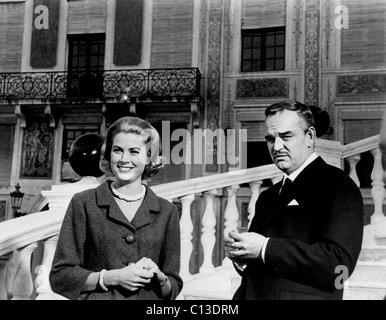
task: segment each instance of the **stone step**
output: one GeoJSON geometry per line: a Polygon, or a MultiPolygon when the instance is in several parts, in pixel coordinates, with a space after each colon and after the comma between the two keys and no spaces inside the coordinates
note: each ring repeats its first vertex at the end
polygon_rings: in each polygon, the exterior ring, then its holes
{"type": "Polygon", "coordinates": [[[360,281],[360,282],[364,281],[374,283],[386,283],[386,261],[358,261],[355,269],[349,280],[355,282],[360,281]]]}
{"type": "Polygon", "coordinates": [[[223,292],[215,291],[195,290],[190,290],[186,292],[183,294],[185,300],[232,300],[233,294],[232,292],[223,292]]]}
{"type": "Polygon", "coordinates": [[[351,280],[345,282],[344,295],[343,299],[346,300],[386,300],[386,282],[381,283],[377,282],[363,281],[349,281],[351,280]]]}
{"type": "Polygon", "coordinates": [[[359,261],[386,261],[386,246],[364,246],[361,251],[360,255],[359,256],[359,261]]]}

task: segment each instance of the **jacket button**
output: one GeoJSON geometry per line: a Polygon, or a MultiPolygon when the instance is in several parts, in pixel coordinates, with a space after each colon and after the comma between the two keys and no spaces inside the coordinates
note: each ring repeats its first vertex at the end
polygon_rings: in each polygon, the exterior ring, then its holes
{"type": "Polygon", "coordinates": [[[128,244],[130,244],[134,242],[134,236],[130,235],[125,238],[127,239],[125,239],[128,244]]]}

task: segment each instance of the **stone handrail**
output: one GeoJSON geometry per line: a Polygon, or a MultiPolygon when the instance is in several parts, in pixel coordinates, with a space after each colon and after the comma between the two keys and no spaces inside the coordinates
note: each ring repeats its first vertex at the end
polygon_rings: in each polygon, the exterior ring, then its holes
{"type": "Polygon", "coordinates": [[[380,137],[379,134],[374,136],[361,140],[348,144],[344,146],[344,150],[341,157],[342,159],[346,159],[350,157],[351,156],[363,153],[374,149],[379,148],[379,141],[380,137]]]}
{"type": "MultiPolygon", "coordinates": [[[[29,300],[36,285],[37,299],[58,299],[63,298],[51,292],[48,276],[56,246],[56,242],[67,205],[73,194],[83,189],[81,183],[72,185],[54,186],[50,192],[50,209],[0,223],[0,299],[6,299],[10,297],[15,300],[29,300]],[[34,270],[30,269],[33,254],[40,242],[44,247],[44,255],[40,265],[34,270]],[[15,258],[16,271],[10,272],[8,267],[15,258]],[[33,273],[38,274],[33,284],[33,273]]],[[[200,273],[207,274],[214,271],[214,266],[211,259],[216,239],[215,230],[216,220],[213,201],[220,188],[228,191],[228,204],[225,216],[225,228],[237,228],[238,214],[236,203],[236,194],[240,184],[250,183],[252,192],[249,220],[253,217],[254,205],[251,203],[256,201],[261,183],[266,179],[280,179],[282,173],[273,164],[260,167],[225,173],[155,186],[152,188],[156,194],[169,200],[179,199],[182,205],[181,228],[181,276],[186,280],[192,277],[189,271],[189,262],[192,251],[192,238],[193,226],[191,216],[191,205],[197,195],[202,195],[205,201],[205,210],[202,222],[202,234],[201,239],[204,255],[204,261],[200,269],[200,273]]],[[[84,190],[98,185],[84,184],[84,190]]],[[[49,194],[45,190],[42,195],[49,194]]]]}
{"type": "MultiPolygon", "coordinates": [[[[8,220],[0,223],[0,256],[6,254],[31,243],[53,236],[59,232],[64,212],[55,208],[50,210],[31,214],[15,219],[8,220]]],[[[156,194],[169,200],[189,195],[190,194],[195,194],[236,184],[240,184],[256,180],[262,180],[272,178],[283,174],[273,165],[264,166],[250,169],[242,170],[241,174],[237,172],[229,173],[225,173],[182,181],[173,182],[152,187],[152,189],[156,194]]]]}

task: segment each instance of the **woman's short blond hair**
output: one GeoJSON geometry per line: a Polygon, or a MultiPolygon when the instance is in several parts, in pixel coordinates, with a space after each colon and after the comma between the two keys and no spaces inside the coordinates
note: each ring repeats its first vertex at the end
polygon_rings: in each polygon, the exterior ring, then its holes
{"type": "Polygon", "coordinates": [[[100,168],[104,173],[112,174],[110,160],[113,140],[116,135],[120,133],[131,133],[143,136],[143,141],[145,142],[147,150],[148,161],[142,176],[143,179],[150,177],[158,173],[161,169],[163,167],[161,154],[161,144],[160,137],[156,129],[151,124],[140,118],[126,116],[128,117],[123,117],[114,122],[109,128],[106,135],[105,140],[101,148],[101,155],[100,168]]]}

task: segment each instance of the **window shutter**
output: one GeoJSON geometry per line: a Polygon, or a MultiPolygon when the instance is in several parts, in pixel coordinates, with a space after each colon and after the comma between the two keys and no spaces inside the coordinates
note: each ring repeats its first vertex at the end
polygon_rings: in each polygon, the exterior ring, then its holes
{"type": "Polygon", "coordinates": [[[250,141],[264,141],[265,143],[265,134],[266,130],[264,121],[245,121],[241,122],[241,129],[246,129],[247,131],[247,140],[250,141]]]}
{"type": "Polygon", "coordinates": [[[381,125],[381,120],[375,119],[369,120],[344,120],[344,144],[346,144],[357,141],[379,134],[381,125]]]}
{"type": "Polygon", "coordinates": [[[107,9],[106,0],[86,0],[84,1],[70,1],[68,7],[68,26],[67,33],[70,34],[95,33],[106,33],[106,23],[107,9]]]}
{"type": "Polygon", "coordinates": [[[253,28],[267,28],[281,26],[286,26],[286,0],[242,0],[242,29],[253,28]]]}
{"type": "Polygon", "coordinates": [[[21,70],[22,47],[23,43],[24,19],[25,3],[0,3],[0,44],[2,44],[0,47],[0,70],[3,72],[20,72],[21,70]]]}
{"type": "Polygon", "coordinates": [[[341,29],[341,65],[347,67],[357,67],[362,68],[380,66],[384,67],[386,63],[386,1],[382,0],[369,0],[365,1],[349,0],[343,0],[341,5],[345,5],[349,10],[349,29],[341,29]]]}
{"type": "Polygon", "coordinates": [[[143,0],[116,0],[115,32],[114,47],[114,63],[116,66],[137,65],[141,62],[142,36],[143,12],[143,0]]]}
{"type": "Polygon", "coordinates": [[[153,18],[152,41],[151,64],[152,68],[179,68],[190,67],[192,59],[193,31],[193,9],[194,1],[188,0],[153,0],[153,18]]]}
{"type": "Polygon", "coordinates": [[[34,68],[51,68],[56,65],[56,61],[58,37],[59,13],[59,0],[34,0],[33,11],[31,43],[31,50],[30,65],[34,68]],[[38,29],[40,20],[40,16],[44,19],[48,18],[48,29],[40,28],[38,29]],[[35,13],[35,8],[41,5],[45,6],[49,10],[46,11],[35,13]]]}

